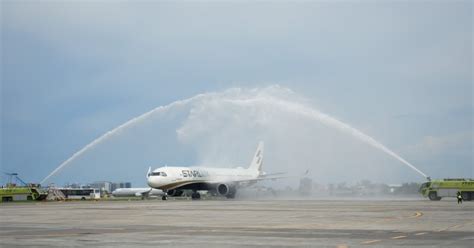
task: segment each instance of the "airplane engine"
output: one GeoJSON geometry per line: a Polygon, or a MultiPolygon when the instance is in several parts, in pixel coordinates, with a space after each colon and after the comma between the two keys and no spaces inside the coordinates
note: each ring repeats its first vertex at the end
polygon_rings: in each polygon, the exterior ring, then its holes
{"type": "Polygon", "coordinates": [[[225,196],[228,198],[234,198],[235,196],[236,191],[236,187],[232,185],[224,184],[218,184],[217,187],[217,193],[220,195],[225,196]]]}

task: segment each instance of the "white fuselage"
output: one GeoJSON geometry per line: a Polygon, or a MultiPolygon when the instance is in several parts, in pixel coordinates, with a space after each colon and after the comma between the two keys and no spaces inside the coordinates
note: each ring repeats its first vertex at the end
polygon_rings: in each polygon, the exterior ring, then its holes
{"type": "Polygon", "coordinates": [[[160,189],[164,191],[173,189],[196,183],[216,184],[219,183],[232,183],[245,182],[247,185],[253,183],[250,181],[259,177],[259,171],[241,168],[220,168],[198,167],[161,167],[156,169],[148,175],[148,185],[153,188],[160,189]]]}
{"type": "Polygon", "coordinates": [[[259,142],[256,152],[248,168],[222,168],[200,167],[161,167],[152,171],[149,169],[147,176],[147,182],[150,187],[162,190],[166,192],[170,190],[181,190],[190,189],[194,191],[201,190],[216,190],[222,194],[231,197],[235,196],[236,187],[247,186],[256,182],[263,173],[262,169],[263,159],[263,142],[259,142]]]}

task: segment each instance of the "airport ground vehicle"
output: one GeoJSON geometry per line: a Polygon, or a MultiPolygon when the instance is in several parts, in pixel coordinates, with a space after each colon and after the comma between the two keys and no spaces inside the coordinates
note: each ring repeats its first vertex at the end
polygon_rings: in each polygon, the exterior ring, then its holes
{"type": "Polygon", "coordinates": [[[100,199],[100,191],[96,189],[90,188],[59,188],[59,189],[64,195],[66,199],[77,199],[81,200],[94,199],[100,199]]]}
{"type": "Polygon", "coordinates": [[[45,192],[35,185],[20,186],[12,185],[11,184],[4,187],[0,188],[0,197],[2,202],[17,201],[40,200],[42,200],[46,198],[47,193],[45,192]]]}
{"type": "Polygon", "coordinates": [[[419,191],[423,196],[428,198],[433,201],[438,201],[445,197],[456,197],[458,192],[460,192],[463,199],[466,201],[474,200],[474,179],[466,179],[462,178],[460,179],[449,179],[433,180],[426,182],[422,184],[419,191]]]}

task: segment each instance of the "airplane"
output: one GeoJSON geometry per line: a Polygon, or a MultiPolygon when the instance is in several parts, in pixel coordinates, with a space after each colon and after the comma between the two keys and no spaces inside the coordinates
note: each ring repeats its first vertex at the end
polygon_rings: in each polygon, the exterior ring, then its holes
{"type": "Polygon", "coordinates": [[[263,152],[264,146],[263,142],[259,142],[257,149],[250,165],[248,168],[236,167],[238,168],[218,168],[196,167],[173,167],[167,166],[158,168],[152,171],[150,166],[147,175],[147,182],[149,186],[155,189],[163,190],[164,194],[161,199],[166,201],[168,196],[178,196],[182,195],[184,190],[192,190],[191,199],[200,199],[200,193],[197,191],[209,191],[211,194],[223,196],[227,198],[234,198],[238,188],[252,185],[261,180],[284,178],[281,176],[274,176],[283,173],[267,174],[262,171],[263,159],[263,152]]]}
{"type": "Polygon", "coordinates": [[[147,198],[151,196],[161,196],[165,194],[162,190],[150,188],[118,188],[111,193],[115,197],[142,197],[142,199],[147,198]]]}

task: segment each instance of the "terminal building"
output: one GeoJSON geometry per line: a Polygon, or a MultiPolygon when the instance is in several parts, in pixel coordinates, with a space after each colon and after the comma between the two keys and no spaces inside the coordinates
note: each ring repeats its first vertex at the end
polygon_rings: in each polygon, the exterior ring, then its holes
{"type": "Polygon", "coordinates": [[[132,186],[131,182],[119,182],[117,183],[113,183],[112,182],[111,187],[109,192],[113,192],[115,189],[122,188],[131,188],[132,186]]]}
{"type": "Polygon", "coordinates": [[[117,189],[118,188],[131,188],[132,186],[131,182],[117,182],[101,181],[98,181],[91,183],[84,185],[83,185],[76,183],[68,184],[63,187],[67,188],[71,188],[73,189],[82,188],[86,188],[84,189],[90,188],[98,190],[105,193],[110,193],[117,189]]]}

